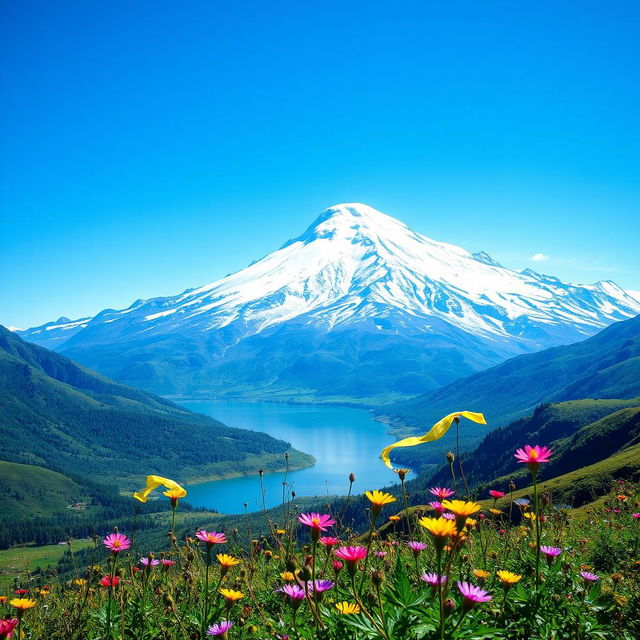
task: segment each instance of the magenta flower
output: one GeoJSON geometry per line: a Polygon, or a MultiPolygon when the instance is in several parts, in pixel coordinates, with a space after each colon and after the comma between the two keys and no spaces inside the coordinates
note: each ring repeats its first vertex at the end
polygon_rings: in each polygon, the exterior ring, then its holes
{"type": "Polygon", "coordinates": [[[432,494],[441,500],[447,499],[455,494],[455,491],[448,488],[442,487],[435,487],[430,489],[430,493],[432,494]]]}
{"type": "Polygon", "coordinates": [[[152,566],[156,566],[160,564],[160,561],[156,559],[155,558],[150,560],[148,557],[142,557],[139,562],[146,567],[152,566]]]}
{"type": "Polygon", "coordinates": [[[552,451],[545,446],[536,445],[532,447],[529,445],[525,445],[524,449],[518,449],[514,455],[519,463],[527,464],[532,472],[537,471],[539,464],[549,462],[552,451]]]}
{"type": "Polygon", "coordinates": [[[320,545],[321,544],[328,547],[337,546],[340,542],[339,538],[335,537],[327,536],[323,536],[319,538],[320,545]]]}
{"type": "Polygon", "coordinates": [[[412,550],[415,555],[418,555],[419,553],[427,548],[427,546],[425,543],[417,541],[410,541],[407,543],[408,547],[412,550]]]}
{"type": "Polygon", "coordinates": [[[492,600],[492,596],[486,591],[470,583],[458,581],[457,584],[459,590],[463,597],[463,608],[468,609],[472,608],[475,604],[487,602],[492,600]]]}
{"type": "Polygon", "coordinates": [[[437,512],[435,513],[442,514],[444,511],[444,507],[443,507],[441,502],[437,501],[432,501],[427,504],[430,506],[437,512]]]}
{"type": "Polygon", "coordinates": [[[335,522],[330,515],[314,513],[304,513],[299,515],[298,518],[299,522],[309,527],[318,531],[327,531],[329,527],[336,523],[335,522]]]}
{"type": "Polygon", "coordinates": [[[295,584],[287,584],[277,589],[276,592],[280,592],[286,595],[293,601],[302,601],[305,597],[305,592],[299,585],[295,584]]]}
{"type": "Polygon", "coordinates": [[[562,553],[562,549],[560,548],[550,546],[542,545],[540,548],[540,552],[544,554],[549,564],[553,562],[554,558],[558,556],[562,553]]]}
{"type": "Polygon", "coordinates": [[[211,548],[215,544],[223,544],[227,542],[227,538],[224,533],[214,532],[208,532],[204,530],[201,530],[196,533],[196,538],[206,543],[207,548],[211,548]]]}
{"type": "Polygon", "coordinates": [[[12,638],[14,631],[17,626],[19,621],[17,618],[5,619],[0,619],[0,638],[12,638]]]}
{"type": "Polygon", "coordinates": [[[374,552],[376,557],[382,558],[386,557],[387,553],[388,552],[382,551],[376,551],[374,552]]]}
{"type": "Polygon", "coordinates": [[[122,551],[129,549],[131,543],[129,539],[123,534],[117,533],[113,533],[108,535],[103,539],[103,543],[112,553],[116,554],[122,551]]]}
{"type": "Polygon", "coordinates": [[[441,514],[443,518],[450,520],[455,520],[455,516],[453,513],[449,512],[446,512],[441,514]]]}
{"type": "Polygon", "coordinates": [[[308,583],[308,589],[317,593],[321,593],[330,589],[334,587],[334,582],[329,580],[316,580],[315,583],[311,582],[308,583]]]}
{"type": "Polygon", "coordinates": [[[585,582],[589,583],[589,582],[593,583],[597,582],[600,578],[597,575],[587,571],[581,571],[580,574],[585,581],[585,582]]]}
{"type": "Polygon", "coordinates": [[[504,492],[497,490],[493,490],[493,489],[488,491],[489,495],[495,499],[503,498],[506,494],[504,492]]]}
{"type": "Polygon", "coordinates": [[[343,564],[342,562],[338,560],[334,560],[332,564],[335,571],[338,572],[343,568],[343,564]]]}
{"type": "Polygon", "coordinates": [[[420,577],[420,579],[428,584],[432,587],[436,587],[440,584],[445,584],[447,580],[447,576],[445,575],[439,576],[435,573],[423,573],[420,577]]]}
{"type": "Polygon", "coordinates": [[[640,513],[636,513],[632,514],[632,517],[638,519],[640,519],[640,513]]]}
{"type": "Polygon", "coordinates": [[[210,636],[219,636],[227,634],[228,632],[234,624],[232,621],[224,620],[220,622],[210,626],[207,631],[206,634],[210,636]]]}
{"type": "Polygon", "coordinates": [[[162,560],[161,558],[161,562],[163,566],[163,567],[168,569],[176,564],[175,561],[163,558],[162,560]]]}
{"type": "Polygon", "coordinates": [[[345,547],[343,546],[333,551],[335,555],[348,563],[356,563],[363,559],[367,556],[367,549],[363,547],[359,546],[351,546],[345,547]]]}

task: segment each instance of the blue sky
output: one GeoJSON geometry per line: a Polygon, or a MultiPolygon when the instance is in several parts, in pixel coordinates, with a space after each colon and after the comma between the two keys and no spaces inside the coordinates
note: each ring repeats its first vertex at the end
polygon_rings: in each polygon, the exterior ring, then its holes
{"type": "Polygon", "coordinates": [[[511,268],[531,267],[579,283],[611,278],[626,287],[640,291],[640,126],[639,49],[640,2],[321,2],[21,2],[1,3],[0,64],[0,212],[2,216],[0,323],[26,327],[59,317],[89,315],[105,307],[123,308],[138,298],[176,293],[235,271],[302,232],[322,209],[339,202],[362,201],[397,217],[427,236],[489,253],[511,268]]]}

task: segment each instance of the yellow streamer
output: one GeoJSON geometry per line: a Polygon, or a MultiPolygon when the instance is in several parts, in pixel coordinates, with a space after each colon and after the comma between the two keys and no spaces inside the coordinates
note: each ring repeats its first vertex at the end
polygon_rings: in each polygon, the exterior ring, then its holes
{"type": "Polygon", "coordinates": [[[186,490],[174,481],[170,479],[154,475],[149,475],[147,478],[146,488],[139,492],[134,493],[132,496],[141,502],[147,502],[149,494],[159,486],[161,485],[165,487],[169,490],[175,490],[180,494],[175,497],[183,497],[187,495],[186,490]]]}
{"type": "Polygon", "coordinates": [[[448,431],[456,417],[464,417],[474,422],[481,424],[487,424],[483,414],[466,411],[462,411],[449,414],[438,422],[424,435],[405,438],[385,448],[381,453],[381,458],[387,467],[393,468],[389,456],[391,450],[398,447],[409,447],[436,440],[442,437],[448,431]]]}

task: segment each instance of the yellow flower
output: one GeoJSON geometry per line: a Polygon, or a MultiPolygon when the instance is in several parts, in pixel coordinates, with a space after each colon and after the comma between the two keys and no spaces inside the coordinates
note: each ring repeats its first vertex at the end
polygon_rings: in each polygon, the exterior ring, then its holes
{"type": "Polygon", "coordinates": [[[132,496],[141,502],[147,502],[149,494],[159,486],[161,485],[167,488],[169,491],[163,494],[173,499],[184,497],[187,495],[186,490],[179,485],[173,480],[159,476],[153,475],[148,475],[146,482],[146,487],[144,490],[134,493],[132,496]],[[172,491],[176,491],[175,495],[168,495],[172,491]]]}
{"type": "Polygon", "coordinates": [[[477,523],[477,521],[475,519],[471,518],[467,518],[466,521],[466,526],[468,527],[472,527],[476,525],[477,523]]]}
{"type": "Polygon", "coordinates": [[[497,515],[503,514],[502,513],[502,511],[498,509],[490,508],[489,510],[492,514],[497,515]]]}
{"type": "Polygon", "coordinates": [[[504,585],[508,585],[510,586],[520,581],[523,575],[513,573],[509,571],[503,570],[497,571],[497,576],[504,585]]]}
{"type": "Polygon", "coordinates": [[[36,601],[32,599],[24,598],[15,598],[10,601],[10,605],[16,608],[21,611],[34,607],[36,605],[36,601]]]}
{"type": "Polygon", "coordinates": [[[8,597],[6,596],[0,596],[0,604],[5,604],[8,599],[8,597]]]}
{"type": "Polygon", "coordinates": [[[230,589],[226,589],[222,588],[219,591],[222,596],[226,599],[228,603],[232,603],[246,596],[242,592],[230,589]]]}
{"type": "Polygon", "coordinates": [[[280,575],[281,579],[286,582],[292,582],[296,579],[293,573],[289,571],[284,571],[286,572],[281,572],[280,575]]]}
{"type": "Polygon", "coordinates": [[[400,516],[394,515],[391,516],[390,515],[388,519],[393,522],[396,522],[401,520],[400,516]]]}
{"type": "Polygon", "coordinates": [[[280,535],[284,535],[286,532],[286,530],[284,529],[278,529],[277,528],[276,533],[280,535]]]}
{"type": "Polygon", "coordinates": [[[445,500],[441,502],[443,508],[452,512],[457,516],[461,516],[468,517],[481,510],[481,505],[473,502],[469,502],[461,500],[445,500]]]}
{"type": "Polygon", "coordinates": [[[221,566],[229,568],[238,565],[241,561],[233,556],[226,554],[217,554],[216,558],[221,566]]]}
{"type": "Polygon", "coordinates": [[[447,538],[449,536],[455,535],[457,531],[455,523],[453,521],[442,518],[437,518],[423,517],[417,522],[423,527],[428,530],[432,537],[437,550],[441,550],[444,546],[447,538]]]}
{"type": "Polygon", "coordinates": [[[373,506],[373,510],[375,514],[379,513],[384,505],[389,504],[396,501],[395,497],[388,493],[376,490],[365,492],[366,497],[369,499],[373,506]]]}
{"type": "Polygon", "coordinates": [[[74,579],[73,582],[76,586],[82,586],[86,585],[86,579],[74,579]]]}
{"type": "Polygon", "coordinates": [[[346,601],[342,601],[344,602],[339,602],[335,605],[338,610],[341,614],[360,614],[360,606],[355,603],[350,603],[346,601]]]}
{"type": "Polygon", "coordinates": [[[474,568],[473,573],[478,579],[483,581],[487,579],[489,576],[489,572],[486,571],[481,569],[475,569],[474,568]]]}
{"type": "Polygon", "coordinates": [[[169,489],[163,492],[163,495],[171,499],[173,505],[177,504],[178,499],[186,496],[186,490],[182,488],[172,488],[174,489],[169,489]]]}
{"type": "Polygon", "coordinates": [[[49,589],[41,588],[38,592],[39,595],[44,596],[48,595],[51,593],[49,589]]]}

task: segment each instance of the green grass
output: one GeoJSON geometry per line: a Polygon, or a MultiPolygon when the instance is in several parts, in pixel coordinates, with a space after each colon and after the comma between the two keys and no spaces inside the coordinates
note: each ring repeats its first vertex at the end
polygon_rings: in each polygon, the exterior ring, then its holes
{"type": "MultiPolygon", "coordinates": [[[[25,546],[27,545],[0,550],[0,595],[8,595],[14,584],[14,580],[24,573],[39,570],[45,571],[49,569],[55,569],[59,561],[69,548],[68,545],[25,546]]],[[[71,547],[73,554],[94,545],[93,541],[72,540],[71,547]]]]}

